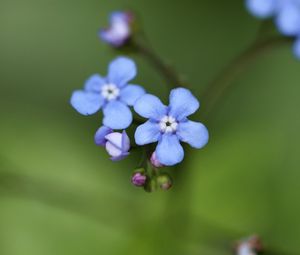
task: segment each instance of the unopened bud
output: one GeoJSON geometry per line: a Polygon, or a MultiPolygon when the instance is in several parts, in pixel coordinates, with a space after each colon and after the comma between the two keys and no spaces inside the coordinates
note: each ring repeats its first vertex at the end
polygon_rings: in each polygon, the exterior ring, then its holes
{"type": "Polygon", "coordinates": [[[172,186],[172,181],[170,176],[166,174],[161,174],[163,175],[158,176],[157,181],[158,184],[161,189],[165,190],[169,190],[172,186]]]}
{"type": "Polygon", "coordinates": [[[151,156],[150,161],[153,166],[157,168],[164,167],[164,165],[160,163],[156,156],[156,155],[155,151],[154,151],[151,156]]]}
{"type": "Polygon", "coordinates": [[[116,161],[122,160],[124,158],[129,155],[130,143],[129,137],[127,135],[125,131],[121,132],[123,133],[115,132],[111,133],[105,136],[106,140],[107,140],[105,146],[106,150],[111,157],[111,160],[116,161]]]}
{"type": "Polygon", "coordinates": [[[118,48],[123,46],[126,45],[131,38],[133,34],[133,27],[135,20],[133,13],[126,11],[115,11],[117,12],[113,12],[110,16],[110,23],[108,28],[100,30],[99,35],[102,40],[107,43],[114,47],[118,48]]]}
{"type": "Polygon", "coordinates": [[[115,132],[111,129],[105,126],[101,126],[97,131],[94,138],[97,145],[101,146],[106,148],[106,150],[111,157],[111,160],[116,161],[122,160],[123,159],[127,156],[129,155],[130,143],[129,137],[128,136],[125,130],[121,133],[119,132],[115,132]]]}
{"type": "Polygon", "coordinates": [[[142,174],[144,173],[139,172],[135,172],[132,177],[131,181],[134,186],[141,187],[145,185],[147,179],[146,175],[142,174]]]}
{"type": "Polygon", "coordinates": [[[261,241],[259,237],[257,236],[252,236],[238,242],[236,246],[236,254],[239,255],[256,255],[262,252],[263,250],[263,246],[261,241]]]}

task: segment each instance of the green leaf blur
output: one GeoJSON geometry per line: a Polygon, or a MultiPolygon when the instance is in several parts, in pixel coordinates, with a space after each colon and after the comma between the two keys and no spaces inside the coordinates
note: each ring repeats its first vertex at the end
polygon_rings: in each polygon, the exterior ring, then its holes
{"type": "MultiPolygon", "coordinates": [[[[222,1],[170,0],[97,0],[78,1],[64,0],[0,0],[0,7],[0,115],[0,255],[48,255],[121,254],[224,255],[231,254],[231,245],[237,239],[256,233],[261,235],[266,245],[279,254],[299,254],[300,214],[299,196],[300,162],[299,151],[300,62],[294,59],[288,46],[276,48],[255,61],[233,85],[206,122],[211,136],[208,146],[202,150],[187,150],[188,156],[182,166],[174,170],[175,184],[171,191],[148,194],[130,185],[130,176],[139,159],[136,153],[121,163],[112,163],[102,149],[94,145],[93,135],[102,122],[99,116],[83,117],[73,110],[69,104],[70,93],[80,86],[89,75],[97,72],[105,74],[107,63],[117,54],[97,38],[98,29],[106,25],[108,15],[112,10],[131,9],[139,14],[152,45],[160,55],[174,65],[186,79],[201,101],[201,93],[210,80],[231,60],[252,42],[260,22],[247,13],[241,0],[222,1]]],[[[166,99],[168,92],[163,87],[163,80],[142,58],[132,55],[140,67],[136,83],[145,86],[147,90],[166,99]]],[[[192,118],[201,120],[201,111],[192,118]]]]}

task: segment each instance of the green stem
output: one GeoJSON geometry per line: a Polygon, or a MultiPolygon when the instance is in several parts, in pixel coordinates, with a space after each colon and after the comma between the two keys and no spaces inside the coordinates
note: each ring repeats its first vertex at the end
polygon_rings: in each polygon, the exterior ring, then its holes
{"type": "Polygon", "coordinates": [[[205,118],[215,108],[222,97],[232,86],[233,82],[248,66],[254,60],[269,50],[282,45],[292,42],[292,39],[280,36],[277,36],[262,40],[257,40],[247,49],[240,55],[237,57],[223,70],[221,72],[207,87],[205,91],[203,92],[202,97],[204,101],[205,109],[205,118]]]}
{"type": "Polygon", "coordinates": [[[154,50],[149,47],[145,46],[144,44],[137,40],[135,40],[131,42],[131,43],[135,50],[145,58],[157,71],[161,73],[161,74],[165,79],[170,90],[178,86],[183,85],[181,80],[178,74],[172,68],[172,67],[165,63],[154,51],[154,50]]]}
{"type": "Polygon", "coordinates": [[[141,120],[141,119],[134,117],[133,118],[132,123],[135,125],[139,126],[140,125],[146,122],[141,120]]]}

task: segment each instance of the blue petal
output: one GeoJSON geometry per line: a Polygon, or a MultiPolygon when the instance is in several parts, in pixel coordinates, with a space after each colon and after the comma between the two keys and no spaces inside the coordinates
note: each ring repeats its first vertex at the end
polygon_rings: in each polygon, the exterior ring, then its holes
{"type": "Polygon", "coordinates": [[[294,44],[293,49],[295,55],[299,60],[300,58],[300,38],[296,40],[294,44]]]}
{"type": "Polygon", "coordinates": [[[131,124],[132,120],[132,114],[129,108],[123,103],[119,101],[111,101],[105,106],[103,110],[104,116],[103,123],[104,125],[113,129],[124,129],[128,127],[131,124]]]}
{"type": "Polygon", "coordinates": [[[136,67],[134,61],[128,58],[122,57],[118,57],[110,63],[108,73],[108,78],[109,82],[114,84],[120,87],[123,87],[127,82],[131,80],[135,77],[137,72],[136,67]]]}
{"type": "Polygon", "coordinates": [[[160,134],[159,124],[155,122],[153,122],[149,120],[143,124],[137,127],[135,134],[135,138],[136,144],[141,145],[143,145],[151,143],[158,141],[160,134]]]}
{"type": "Polygon", "coordinates": [[[122,135],[122,149],[123,153],[128,152],[130,148],[130,140],[125,130],[123,130],[122,135]]]}
{"type": "Polygon", "coordinates": [[[184,157],[184,152],[182,147],[180,144],[177,136],[173,134],[164,134],[161,140],[158,144],[155,152],[158,160],[161,164],[169,166],[174,165],[182,161],[184,157]]]}
{"type": "Polygon", "coordinates": [[[206,127],[202,124],[197,122],[191,121],[185,121],[187,122],[183,122],[179,123],[177,131],[178,138],[182,141],[187,143],[191,145],[192,147],[197,148],[199,149],[203,147],[207,144],[209,137],[208,131],[206,127]]]}
{"type": "Polygon", "coordinates": [[[249,11],[254,15],[260,18],[266,18],[271,16],[274,15],[277,8],[277,4],[278,4],[277,0],[246,0],[246,5],[249,11]]]}
{"type": "Polygon", "coordinates": [[[124,40],[124,37],[119,37],[119,36],[114,34],[111,30],[101,30],[98,34],[101,39],[102,40],[107,43],[114,47],[121,47],[125,42],[127,38],[127,36],[124,40]]]}
{"type": "Polygon", "coordinates": [[[300,7],[299,9],[296,5],[290,4],[284,4],[277,17],[276,22],[279,30],[284,34],[290,36],[296,35],[300,33],[300,7]]]}
{"type": "Polygon", "coordinates": [[[123,11],[115,11],[111,13],[109,21],[110,21],[110,23],[118,22],[123,21],[125,22],[127,19],[127,13],[123,11]]]}
{"type": "Polygon", "coordinates": [[[78,90],[74,92],[73,93],[71,99],[71,104],[77,111],[83,115],[90,115],[95,113],[100,109],[104,102],[104,100],[99,94],[91,92],[87,92],[79,90],[78,90]]]}
{"type": "Polygon", "coordinates": [[[136,85],[126,85],[121,91],[120,99],[128,105],[133,106],[137,100],[138,99],[143,95],[145,94],[145,90],[140,86],[136,85]]]}
{"type": "Polygon", "coordinates": [[[84,87],[86,91],[95,92],[100,92],[101,88],[106,82],[105,78],[101,77],[99,74],[95,74],[91,76],[86,80],[84,87]]]}
{"type": "Polygon", "coordinates": [[[123,133],[115,132],[109,134],[105,137],[107,141],[105,145],[107,151],[111,157],[111,160],[114,161],[118,161],[124,158],[129,155],[129,152],[128,151],[130,147],[130,143],[129,138],[126,133],[125,131],[121,132],[123,133]]]}
{"type": "Polygon", "coordinates": [[[162,103],[157,97],[149,94],[145,94],[138,99],[134,105],[134,109],[137,113],[143,117],[152,119],[159,120],[167,113],[167,107],[164,105],[162,103]]]}
{"type": "Polygon", "coordinates": [[[113,130],[112,129],[105,126],[103,126],[99,128],[96,132],[94,138],[94,142],[95,140],[96,145],[103,146],[105,146],[106,140],[105,136],[113,132],[113,130]]]}
{"type": "Polygon", "coordinates": [[[111,160],[116,162],[117,161],[123,160],[123,159],[127,157],[130,153],[126,152],[123,152],[120,156],[114,157],[109,158],[111,159],[111,160]]]}
{"type": "Polygon", "coordinates": [[[188,89],[182,88],[176,88],[178,89],[173,89],[170,94],[170,99],[169,97],[170,103],[170,110],[169,114],[174,117],[179,121],[188,116],[192,114],[198,109],[200,105],[199,102],[192,94],[188,89]]]}

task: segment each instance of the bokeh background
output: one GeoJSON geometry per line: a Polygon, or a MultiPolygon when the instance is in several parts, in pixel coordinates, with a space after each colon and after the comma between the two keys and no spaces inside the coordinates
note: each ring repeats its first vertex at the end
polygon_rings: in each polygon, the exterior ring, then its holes
{"type": "MultiPolygon", "coordinates": [[[[102,122],[99,114],[89,117],[81,116],[69,106],[70,93],[81,86],[89,75],[97,72],[106,74],[107,63],[118,54],[97,39],[97,30],[107,24],[107,15],[114,10],[133,8],[142,18],[144,27],[154,49],[184,75],[193,90],[200,98],[204,88],[222,68],[252,42],[261,23],[245,11],[243,0],[184,0],[88,0],[84,1],[58,0],[0,0],[0,201],[0,255],[46,255],[121,254],[224,255],[231,254],[231,244],[235,240],[254,233],[259,234],[273,254],[300,254],[300,210],[299,199],[300,159],[299,138],[300,122],[299,113],[300,99],[300,61],[295,60],[288,46],[275,48],[255,61],[234,83],[232,88],[221,100],[218,107],[204,122],[209,128],[211,136],[209,145],[203,150],[187,150],[189,156],[179,168],[174,169],[175,185],[169,192],[147,193],[130,185],[130,176],[138,161],[136,154],[120,163],[111,163],[105,151],[94,145],[93,135],[102,122]]],[[[141,57],[133,55],[138,64],[139,72],[135,82],[145,86],[147,90],[166,99],[168,92],[164,89],[163,80],[141,57]]],[[[200,110],[193,119],[202,119],[200,110]]]]}

